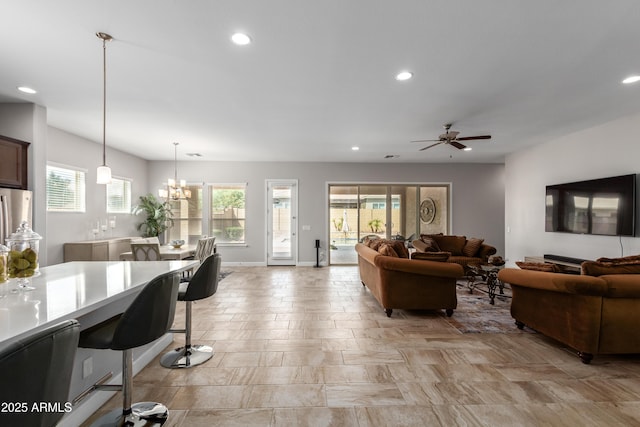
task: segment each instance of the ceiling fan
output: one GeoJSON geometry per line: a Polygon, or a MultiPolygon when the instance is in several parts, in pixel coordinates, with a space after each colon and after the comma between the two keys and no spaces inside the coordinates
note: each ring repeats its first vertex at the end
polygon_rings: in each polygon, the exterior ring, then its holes
{"type": "Polygon", "coordinates": [[[450,131],[451,125],[453,124],[449,123],[444,125],[446,132],[443,134],[439,135],[438,139],[426,140],[421,140],[411,141],[412,143],[419,142],[428,142],[435,141],[435,143],[422,148],[418,151],[423,151],[441,144],[447,144],[461,150],[467,149],[471,150],[465,145],[459,142],[461,141],[478,140],[487,139],[491,139],[491,135],[483,135],[464,137],[458,137],[459,132],[455,131],[450,131]]]}

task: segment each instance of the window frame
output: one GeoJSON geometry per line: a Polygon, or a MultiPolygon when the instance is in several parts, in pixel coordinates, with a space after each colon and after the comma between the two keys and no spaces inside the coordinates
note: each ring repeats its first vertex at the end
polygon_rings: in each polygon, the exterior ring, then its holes
{"type": "MultiPolygon", "coordinates": [[[[77,167],[53,162],[47,162],[46,167],[45,186],[46,212],[71,213],[86,213],[86,195],[87,169],[77,167]],[[64,171],[69,172],[69,177],[75,188],[73,192],[73,206],[70,208],[52,208],[50,202],[51,198],[50,187],[50,180],[51,168],[64,171]],[[78,179],[80,176],[82,179],[78,179]]],[[[61,194],[59,204],[65,204],[61,194]]],[[[63,174],[60,178],[66,178],[63,174]]]]}
{"type": "Polygon", "coordinates": [[[132,197],[133,179],[124,177],[114,176],[112,178],[112,182],[106,186],[106,210],[108,214],[126,214],[131,213],[132,207],[132,197]],[[125,187],[123,190],[125,201],[124,206],[119,210],[111,210],[111,205],[109,201],[110,193],[109,188],[113,185],[115,181],[119,181],[128,184],[128,192],[125,187]]]}
{"type": "MultiPolygon", "coordinates": [[[[207,218],[208,235],[217,237],[216,244],[220,246],[247,246],[247,214],[246,216],[248,196],[247,198],[248,182],[232,182],[230,183],[216,182],[214,183],[206,183],[207,190],[208,202],[207,206],[209,211],[207,218]],[[214,191],[217,189],[232,189],[232,187],[236,187],[243,192],[243,208],[234,208],[243,210],[243,217],[235,219],[238,221],[242,221],[242,239],[231,241],[224,240],[224,231],[220,229],[216,233],[216,218],[213,216],[220,210],[215,210],[213,205],[214,201],[214,191]]],[[[219,222],[222,219],[218,218],[219,222]]]]}

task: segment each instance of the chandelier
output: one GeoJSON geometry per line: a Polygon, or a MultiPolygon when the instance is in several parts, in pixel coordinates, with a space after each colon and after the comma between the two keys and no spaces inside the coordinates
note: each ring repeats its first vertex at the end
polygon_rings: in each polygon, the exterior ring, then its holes
{"type": "Polygon", "coordinates": [[[187,199],[191,197],[191,190],[184,188],[186,185],[186,180],[178,180],[177,175],[177,147],[179,143],[174,141],[174,178],[169,178],[166,183],[164,188],[158,190],[159,196],[162,198],[169,200],[182,200],[187,199]]]}

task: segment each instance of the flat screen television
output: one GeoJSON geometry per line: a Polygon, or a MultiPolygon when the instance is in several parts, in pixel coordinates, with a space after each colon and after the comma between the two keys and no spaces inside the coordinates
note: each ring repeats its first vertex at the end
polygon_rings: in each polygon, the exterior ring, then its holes
{"type": "Polygon", "coordinates": [[[551,232],[565,232],[569,233],[620,236],[635,236],[635,214],[636,174],[625,175],[584,181],[546,186],[546,213],[545,230],[551,232]]]}

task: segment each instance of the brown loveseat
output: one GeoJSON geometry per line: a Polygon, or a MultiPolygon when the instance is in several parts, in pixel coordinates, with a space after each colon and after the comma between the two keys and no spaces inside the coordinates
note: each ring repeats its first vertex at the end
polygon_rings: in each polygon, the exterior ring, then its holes
{"type": "Polygon", "coordinates": [[[419,239],[413,240],[412,244],[418,253],[426,253],[427,256],[439,254],[448,253],[449,255],[447,262],[456,263],[464,266],[474,264],[487,264],[489,257],[497,252],[496,248],[490,245],[484,243],[484,239],[474,238],[467,239],[466,236],[461,236],[437,234],[421,235],[419,239]]]}
{"type": "Polygon", "coordinates": [[[409,259],[403,242],[380,240],[371,245],[376,248],[367,247],[367,243],[357,243],[355,248],[358,254],[358,263],[361,280],[384,309],[385,313],[390,317],[393,309],[445,309],[448,316],[453,315],[453,310],[457,307],[456,286],[456,279],[464,275],[463,269],[460,265],[442,262],[409,259]]]}
{"type": "Polygon", "coordinates": [[[601,259],[595,262],[589,261],[582,263],[582,275],[506,268],[499,272],[498,279],[511,285],[512,293],[511,314],[520,329],[525,325],[576,350],[584,363],[589,363],[595,354],[613,354],[640,353],[640,259],[635,262],[628,259],[621,261],[601,259]]]}

